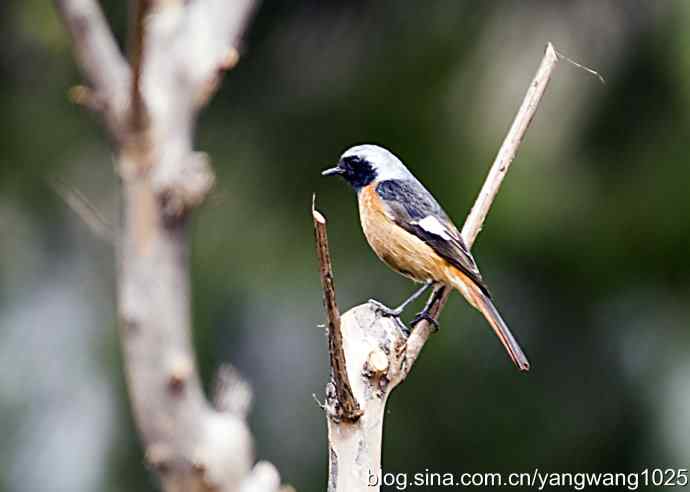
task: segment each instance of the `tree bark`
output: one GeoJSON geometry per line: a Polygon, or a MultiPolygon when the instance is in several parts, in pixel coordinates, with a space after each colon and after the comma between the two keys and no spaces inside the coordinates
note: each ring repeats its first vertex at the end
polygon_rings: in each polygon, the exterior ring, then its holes
{"type": "Polygon", "coordinates": [[[214,491],[276,492],[281,487],[276,468],[264,461],[253,466],[252,438],[245,419],[250,396],[244,384],[228,384],[216,400],[233,403],[214,406],[204,396],[192,348],[187,224],[191,210],[202,202],[215,181],[207,156],[194,151],[192,145],[197,112],[213,93],[224,70],[232,67],[238,58],[238,43],[254,7],[254,0],[198,0],[194,2],[151,0],[133,1],[129,64],[121,55],[98,5],[94,0],[55,0],[58,10],[71,34],[78,61],[91,87],[80,91],[82,102],[101,112],[116,147],[123,199],[122,226],[116,234],[118,293],[118,310],[127,381],[135,418],[149,462],[157,472],[167,492],[214,491]]]}

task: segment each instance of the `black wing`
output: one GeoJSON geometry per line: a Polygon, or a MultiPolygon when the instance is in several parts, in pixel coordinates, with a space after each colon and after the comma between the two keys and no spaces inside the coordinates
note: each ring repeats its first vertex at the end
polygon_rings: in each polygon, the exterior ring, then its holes
{"type": "Polygon", "coordinates": [[[432,195],[417,180],[388,180],[378,183],[376,191],[385,203],[387,211],[396,224],[425,242],[437,253],[468,276],[487,296],[491,297],[487,287],[482,278],[476,263],[461,237],[459,231],[432,195]]]}

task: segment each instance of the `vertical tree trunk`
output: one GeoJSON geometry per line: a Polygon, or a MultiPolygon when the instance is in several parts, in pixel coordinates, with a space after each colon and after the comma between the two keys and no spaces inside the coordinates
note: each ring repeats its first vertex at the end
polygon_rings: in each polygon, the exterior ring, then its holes
{"type": "Polygon", "coordinates": [[[117,238],[118,304],[127,381],[136,422],[145,448],[147,461],[156,469],[166,492],[212,491],[275,492],[281,487],[277,470],[267,462],[254,465],[252,439],[245,419],[248,408],[248,390],[235,378],[223,385],[225,393],[217,398],[227,404],[212,406],[203,394],[192,348],[187,223],[191,210],[202,202],[215,181],[207,157],[191,148],[197,112],[213,93],[222,72],[237,62],[237,44],[253,8],[253,0],[198,0],[194,2],[151,0],[133,1],[134,9],[129,63],[121,56],[95,0],[56,0],[56,5],[73,38],[77,58],[92,87],[79,89],[80,101],[101,112],[117,151],[123,198],[122,223],[117,238]]]}

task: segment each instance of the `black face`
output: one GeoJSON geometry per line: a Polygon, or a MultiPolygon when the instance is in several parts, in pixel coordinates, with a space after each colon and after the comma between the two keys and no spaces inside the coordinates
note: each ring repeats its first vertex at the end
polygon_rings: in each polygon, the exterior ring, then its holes
{"type": "Polygon", "coordinates": [[[373,166],[365,159],[355,155],[345,157],[340,160],[337,167],[323,172],[324,175],[340,175],[357,191],[366,186],[375,180],[377,174],[373,166]]]}

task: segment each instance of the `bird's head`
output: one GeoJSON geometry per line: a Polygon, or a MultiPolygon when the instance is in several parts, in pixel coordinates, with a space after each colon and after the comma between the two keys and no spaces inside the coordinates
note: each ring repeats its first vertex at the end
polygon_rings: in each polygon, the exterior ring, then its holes
{"type": "Polygon", "coordinates": [[[325,176],[331,176],[335,175],[343,177],[357,192],[375,181],[381,181],[395,179],[405,179],[411,177],[410,173],[404,165],[393,153],[382,147],[370,144],[353,146],[343,153],[336,167],[330,168],[321,173],[325,176]]]}

